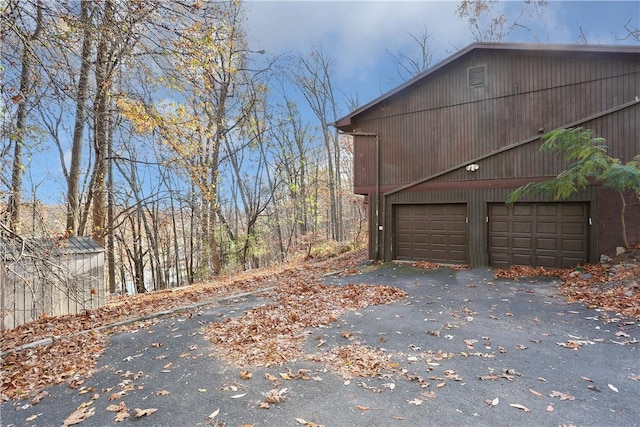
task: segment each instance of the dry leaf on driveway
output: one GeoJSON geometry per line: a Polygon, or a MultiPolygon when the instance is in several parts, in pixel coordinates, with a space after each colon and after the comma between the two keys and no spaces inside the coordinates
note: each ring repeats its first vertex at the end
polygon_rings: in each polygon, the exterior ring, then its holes
{"type": "Polygon", "coordinates": [[[509,406],[510,406],[523,411],[526,412],[530,412],[530,409],[525,406],[524,406],[520,404],[509,404],[509,406]]]}
{"type": "MultiPolygon", "coordinates": [[[[83,404],[75,411],[64,420],[62,427],[65,427],[75,425],[81,423],[91,416],[95,415],[95,407],[83,404]]],[[[90,405],[94,402],[90,402],[89,405],[90,405]]]]}
{"type": "Polygon", "coordinates": [[[567,393],[563,393],[558,391],[553,391],[548,395],[551,397],[558,397],[562,400],[574,400],[577,399],[573,396],[567,393]]]}
{"type": "Polygon", "coordinates": [[[144,409],[136,408],[134,409],[135,413],[135,417],[138,418],[145,416],[148,416],[156,412],[157,410],[157,408],[152,408],[144,409]]]}

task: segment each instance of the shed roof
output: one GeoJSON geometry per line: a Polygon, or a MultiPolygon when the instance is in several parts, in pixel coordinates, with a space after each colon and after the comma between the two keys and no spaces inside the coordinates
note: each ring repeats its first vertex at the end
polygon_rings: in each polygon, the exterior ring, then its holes
{"type": "Polygon", "coordinates": [[[479,50],[511,51],[547,53],[620,53],[640,54],[640,46],[621,45],[549,44],[505,43],[474,43],[448,57],[429,69],[419,74],[388,92],[355,110],[342,118],[338,119],[334,124],[335,127],[346,132],[353,132],[352,123],[352,119],[356,116],[379,104],[394,95],[404,90],[413,85],[417,82],[427,78],[435,72],[443,68],[474,51],[479,50]]]}
{"type": "Polygon", "coordinates": [[[45,239],[41,238],[33,239],[12,239],[0,238],[0,259],[7,261],[14,261],[20,258],[23,253],[43,253],[46,255],[53,256],[87,254],[99,253],[104,251],[103,247],[90,237],[79,236],[65,239],[45,239]]]}

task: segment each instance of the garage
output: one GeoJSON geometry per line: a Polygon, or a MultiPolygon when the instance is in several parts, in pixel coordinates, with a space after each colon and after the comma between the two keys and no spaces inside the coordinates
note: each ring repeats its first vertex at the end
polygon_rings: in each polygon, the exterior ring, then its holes
{"type": "Polygon", "coordinates": [[[414,204],[410,205],[394,205],[394,229],[395,259],[402,260],[424,260],[439,263],[463,264],[467,262],[467,204],[414,204]]]}
{"type": "Polygon", "coordinates": [[[519,203],[512,207],[508,207],[503,203],[492,203],[488,205],[489,236],[489,262],[492,267],[507,267],[511,265],[524,265],[563,268],[575,266],[588,260],[588,203],[519,203]]]}

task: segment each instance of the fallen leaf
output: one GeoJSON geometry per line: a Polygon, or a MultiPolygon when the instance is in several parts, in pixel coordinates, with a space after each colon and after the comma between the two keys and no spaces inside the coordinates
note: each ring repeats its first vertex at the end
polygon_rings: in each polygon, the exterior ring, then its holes
{"type": "Polygon", "coordinates": [[[127,418],[131,416],[126,408],[125,409],[117,412],[115,416],[115,422],[121,422],[125,420],[127,418]]]}
{"type": "Polygon", "coordinates": [[[549,405],[546,407],[546,411],[548,412],[552,412],[554,409],[555,408],[551,405],[549,405]]]}
{"type": "Polygon", "coordinates": [[[215,418],[219,413],[220,411],[219,407],[218,409],[214,411],[214,412],[209,415],[210,420],[211,419],[215,418]]]}
{"type": "Polygon", "coordinates": [[[279,373],[280,377],[286,380],[291,380],[291,377],[286,373],[279,373]]]}
{"type": "Polygon", "coordinates": [[[539,397],[543,397],[543,394],[533,389],[529,388],[529,391],[533,394],[539,397]]]}
{"type": "Polygon", "coordinates": [[[244,380],[247,380],[252,378],[252,376],[251,372],[245,370],[241,370],[239,376],[240,374],[240,378],[244,380]]]}
{"type": "Polygon", "coordinates": [[[135,416],[136,418],[140,418],[144,416],[148,416],[156,412],[157,410],[157,408],[151,408],[145,409],[135,408],[135,416]]]}
{"type": "Polygon", "coordinates": [[[171,393],[167,390],[161,390],[156,392],[156,395],[162,396],[166,396],[170,394],[171,393]]]}
{"type": "Polygon", "coordinates": [[[575,400],[575,397],[569,394],[560,392],[558,391],[553,391],[548,395],[551,397],[558,397],[562,400],[575,400]]]}
{"type": "MultiPolygon", "coordinates": [[[[106,407],[106,410],[110,412],[118,412],[122,409],[122,405],[111,404],[106,407]]],[[[122,401],[121,403],[123,403],[122,401]]]]}
{"type": "Polygon", "coordinates": [[[370,407],[364,406],[356,405],[356,408],[360,410],[365,411],[370,409],[370,407]]]}
{"type": "Polygon", "coordinates": [[[525,412],[530,412],[530,409],[525,406],[524,406],[520,404],[510,404],[508,405],[517,409],[519,409],[525,412]]]}
{"type": "Polygon", "coordinates": [[[264,376],[267,380],[272,381],[278,381],[278,378],[273,375],[269,373],[265,373],[264,376]]]}
{"type": "Polygon", "coordinates": [[[38,418],[38,414],[33,414],[35,415],[32,415],[26,418],[26,421],[32,421],[38,418]]]}
{"type": "Polygon", "coordinates": [[[593,380],[589,378],[584,376],[580,376],[580,378],[584,380],[589,382],[593,382],[593,380]]]}
{"type": "Polygon", "coordinates": [[[266,401],[271,404],[273,404],[281,402],[284,398],[284,394],[287,390],[288,389],[284,388],[280,390],[275,389],[269,390],[266,394],[266,401]]]}
{"type": "Polygon", "coordinates": [[[67,417],[64,421],[62,426],[65,427],[78,424],[84,421],[91,416],[95,415],[95,407],[91,407],[81,406],[75,411],[67,417]]]}
{"type": "Polygon", "coordinates": [[[618,388],[611,384],[608,384],[608,387],[613,391],[617,393],[619,392],[618,388]]]}
{"type": "Polygon", "coordinates": [[[241,398],[245,396],[246,396],[247,393],[241,393],[243,394],[239,394],[231,396],[232,399],[236,399],[241,398]]]}
{"type": "Polygon", "coordinates": [[[411,400],[406,401],[409,403],[418,406],[422,404],[423,402],[423,401],[417,398],[415,398],[411,400]]]}
{"type": "Polygon", "coordinates": [[[305,420],[301,418],[295,418],[295,421],[298,423],[303,425],[307,427],[325,427],[325,426],[311,422],[305,420]]]}

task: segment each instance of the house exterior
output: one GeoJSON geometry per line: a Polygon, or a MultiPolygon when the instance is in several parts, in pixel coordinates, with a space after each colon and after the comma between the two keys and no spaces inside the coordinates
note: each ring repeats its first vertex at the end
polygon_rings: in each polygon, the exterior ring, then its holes
{"type": "Polygon", "coordinates": [[[105,252],[103,247],[89,237],[72,237],[63,240],[35,239],[16,240],[12,239],[0,239],[0,330],[13,328],[43,316],[50,316],[81,313],[85,310],[97,308],[106,305],[105,262],[105,252]]]}
{"type": "MultiPolygon", "coordinates": [[[[514,189],[527,183],[551,179],[567,167],[567,161],[556,153],[540,152],[541,136],[552,129],[579,127],[593,130],[594,136],[606,138],[610,154],[626,163],[640,153],[640,47],[631,46],[510,44],[478,43],[471,45],[409,81],[338,120],[335,125],[340,131],[354,136],[354,193],[367,196],[369,206],[369,256],[375,260],[428,260],[432,262],[502,267],[514,264],[555,267],[567,267],[599,260],[601,254],[613,254],[622,241],[619,194],[595,183],[566,200],[549,202],[541,198],[524,199],[511,208],[504,203],[514,189]]],[[[640,241],[640,205],[635,195],[627,194],[626,224],[629,241],[640,241]]]]}

